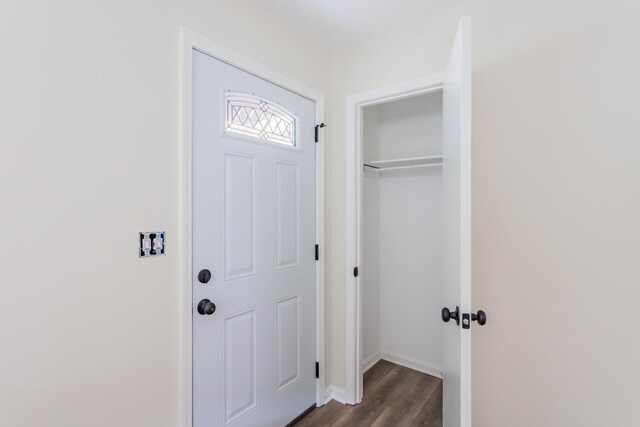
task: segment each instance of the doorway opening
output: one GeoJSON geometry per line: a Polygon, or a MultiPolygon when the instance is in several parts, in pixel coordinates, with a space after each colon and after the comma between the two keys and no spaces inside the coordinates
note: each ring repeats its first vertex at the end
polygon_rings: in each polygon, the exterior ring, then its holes
{"type": "Polygon", "coordinates": [[[437,90],[422,95],[365,107],[362,111],[362,222],[361,283],[362,289],[361,370],[363,374],[382,359],[442,379],[442,330],[445,325],[440,318],[442,303],[443,250],[442,163],[442,91],[437,90]]]}
{"type": "MultiPolygon", "coordinates": [[[[418,295],[411,295],[411,290],[422,279],[414,277],[424,266],[424,245],[404,222],[415,218],[426,239],[429,231],[436,237],[428,242],[435,254],[430,261],[431,266],[441,262],[442,233],[419,219],[421,212],[430,209],[436,226],[442,217],[442,210],[437,199],[442,196],[442,100],[444,72],[422,78],[349,96],[347,115],[348,140],[347,201],[352,200],[347,209],[347,229],[355,231],[347,240],[347,255],[353,256],[348,265],[358,266],[358,275],[348,270],[347,280],[353,280],[354,286],[346,290],[347,364],[346,403],[359,404],[364,397],[364,373],[382,359],[442,378],[441,350],[435,345],[434,356],[420,362],[418,347],[424,347],[423,343],[404,346],[399,341],[408,341],[420,328],[416,321],[411,326],[415,331],[405,333],[388,323],[388,315],[395,325],[412,312],[398,303],[398,295],[392,287],[408,276],[414,276],[401,286],[409,299],[420,300],[418,295]],[[389,340],[389,334],[408,335],[404,338],[396,336],[389,340]],[[403,231],[393,236],[399,223],[403,231]],[[421,191],[421,197],[413,194],[411,189],[421,191]],[[400,247],[381,247],[392,243],[400,247]],[[403,313],[391,313],[391,307],[403,313]],[[427,198],[425,194],[430,183],[430,192],[427,198]],[[425,199],[433,199],[432,205],[425,199]]],[[[427,273],[436,278],[442,271],[439,265],[427,273]]],[[[436,340],[441,327],[430,323],[436,340]]],[[[441,306],[442,298],[434,293],[432,302],[441,306]]],[[[428,293],[423,285],[416,290],[428,293]]],[[[423,306],[419,312],[426,313],[423,306]]]]}
{"type": "Polygon", "coordinates": [[[443,208],[442,155],[442,90],[435,90],[427,93],[364,107],[361,113],[362,156],[361,181],[361,290],[361,354],[359,362],[363,378],[363,399],[368,399],[384,379],[378,373],[385,367],[396,366],[391,372],[404,373],[397,365],[417,371],[413,376],[406,374],[407,381],[432,385],[422,389],[431,391],[410,407],[420,408],[428,403],[429,411],[417,411],[420,423],[442,423],[442,333],[445,325],[439,317],[443,302],[443,208]]]}

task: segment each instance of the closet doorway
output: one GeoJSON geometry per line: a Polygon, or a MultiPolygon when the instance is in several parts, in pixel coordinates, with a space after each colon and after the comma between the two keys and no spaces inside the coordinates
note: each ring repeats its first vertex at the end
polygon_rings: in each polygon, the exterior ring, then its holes
{"type": "Polygon", "coordinates": [[[426,94],[362,108],[362,149],[363,153],[362,186],[362,247],[360,268],[362,272],[362,327],[361,332],[362,348],[361,365],[363,373],[383,359],[442,379],[442,331],[445,325],[434,313],[439,313],[442,307],[443,202],[442,197],[442,91],[434,91],[426,94]]]}
{"type": "Polygon", "coordinates": [[[471,425],[471,326],[487,322],[483,311],[471,313],[471,18],[462,16],[445,72],[349,96],[347,102],[347,242],[346,331],[346,403],[357,404],[365,398],[363,380],[365,371],[380,358],[443,379],[442,409],[444,427],[466,427],[471,425]]]}

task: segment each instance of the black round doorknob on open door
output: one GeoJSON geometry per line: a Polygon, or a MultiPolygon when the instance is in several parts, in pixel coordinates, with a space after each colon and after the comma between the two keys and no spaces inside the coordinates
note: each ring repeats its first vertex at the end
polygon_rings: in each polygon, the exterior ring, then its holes
{"type": "Polygon", "coordinates": [[[212,276],[211,272],[207,269],[202,269],[198,274],[198,281],[201,283],[205,284],[209,282],[212,276]]]}
{"type": "Polygon", "coordinates": [[[199,314],[204,315],[209,315],[213,314],[216,310],[216,305],[208,299],[203,299],[198,303],[197,310],[199,314]]]}
{"type": "Polygon", "coordinates": [[[473,321],[477,321],[479,325],[485,325],[486,323],[487,318],[486,317],[486,313],[482,310],[478,310],[477,313],[471,313],[471,320],[473,321]]]}
{"type": "Polygon", "coordinates": [[[448,322],[452,319],[456,320],[455,321],[458,326],[460,322],[459,313],[459,308],[457,305],[454,311],[449,310],[447,307],[443,308],[441,312],[442,319],[444,322],[448,322]]]}

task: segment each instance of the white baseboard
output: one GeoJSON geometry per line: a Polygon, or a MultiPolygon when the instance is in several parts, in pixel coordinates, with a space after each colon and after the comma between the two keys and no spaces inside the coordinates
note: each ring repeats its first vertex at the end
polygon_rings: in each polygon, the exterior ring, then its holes
{"type": "Polygon", "coordinates": [[[362,362],[362,373],[364,373],[370,369],[372,367],[379,361],[382,359],[382,354],[383,353],[379,352],[366,359],[362,362]]]}
{"type": "Polygon", "coordinates": [[[325,390],[324,398],[325,404],[329,403],[332,399],[333,401],[333,386],[329,385],[325,390]]]}
{"type": "Polygon", "coordinates": [[[387,352],[380,353],[381,359],[430,375],[439,378],[443,378],[441,366],[418,360],[414,358],[395,353],[387,352]]]}
{"type": "Polygon", "coordinates": [[[342,404],[346,404],[346,394],[345,390],[334,386],[328,386],[325,391],[325,404],[329,403],[332,399],[342,404]]]}

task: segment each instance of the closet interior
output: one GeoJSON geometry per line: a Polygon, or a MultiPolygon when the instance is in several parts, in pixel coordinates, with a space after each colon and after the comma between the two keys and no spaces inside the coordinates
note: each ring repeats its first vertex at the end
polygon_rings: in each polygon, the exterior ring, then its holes
{"type": "Polygon", "coordinates": [[[382,359],[429,374],[442,377],[442,356],[441,339],[443,324],[440,315],[442,304],[443,257],[442,153],[442,91],[429,93],[363,108],[362,115],[362,253],[362,312],[362,373],[382,359]]]}

